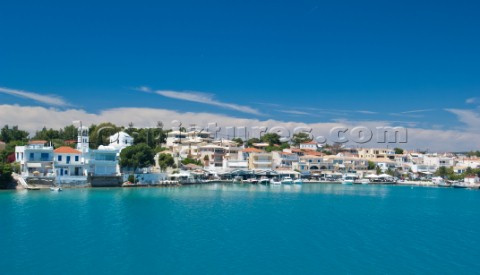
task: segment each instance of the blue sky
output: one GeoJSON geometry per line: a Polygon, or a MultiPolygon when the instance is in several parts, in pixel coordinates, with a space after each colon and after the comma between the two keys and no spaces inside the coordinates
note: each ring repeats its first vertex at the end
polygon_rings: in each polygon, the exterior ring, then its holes
{"type": "Polygon", "coordinates": [[[477,123],[480,92],[480,22],[478,1],[308,1],[138,1],[127,3],[116,1],[3,1],[0,6],[0,88],[61,97],[68,105],[57,105],[27,98],[0,90],[0,104],[82,109],[92,114],[117,107],[140,107],[166,109],[182,112],[205,112],[243,118],[266,120],[270,119],[311,123],[343,121],[389,121],[393,124],[415,123],[416,127],[442,129],[468,128],[467,117],[447,110],[462,110],[473,116],[473,123],[477,123]]]}

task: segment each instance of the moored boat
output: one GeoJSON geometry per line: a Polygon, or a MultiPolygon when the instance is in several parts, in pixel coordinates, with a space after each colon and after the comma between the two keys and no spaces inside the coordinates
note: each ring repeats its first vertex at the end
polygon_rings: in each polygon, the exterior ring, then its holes
{"type": "Polygon", "coordinates": [[[280,182],[283,184],[293,184],[293,179],[290,177],[286,177],[280,182]]]}
{"type": "Polygon", "coordinates": [[[270,184],[270,179],[266,178],[267,177],[262,177],[259,181],[260,184],[264,184],[267,185],[265,184],[270,184]]]}
{"type": "Polygon", "coordinates": [[[342,184],[347,185],[351,185],[355,183],[355,177],[349,176],[344,176],[342,180],[342,184]]]}
{"type": "Polygon", "coordinates": [[[63,191],[61,187],[50,187],[50,190],[56,192],[63,191]]]}
{"type": "Polygon", "coordinates": [[[271,185],[280,185],[283,183],[280,181],[275,179],[271,179],[270,182],[271,185]]]}
{"type": "Polygon", "coordinates": [[[294,179],[294,184],[303,184],[303,180],[301,179],[296,179],[295,181],[294,179]]]}

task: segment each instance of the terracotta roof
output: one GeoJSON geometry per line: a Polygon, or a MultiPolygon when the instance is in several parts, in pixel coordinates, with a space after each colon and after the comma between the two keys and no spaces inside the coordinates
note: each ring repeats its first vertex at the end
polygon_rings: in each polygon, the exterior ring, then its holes
{"type": "Polygon", "coordinates": [[[243,150],[242,151],[242,152],[247,153],[260,153],[264,151],[254,148],[247,148],[243,150]]]}
{"type": "Polygon", "coordinates": [[[54,150],[54,153],[61,154],[81,154],[81,152],[77,150],[70,147],[64,146],[63,146],[54,150]]]}
{"type": "Polygon", "coordinates": [[[47,141],[45,140],[33,140],[29,141],[29,144],[38,144],[42,145],[47,143],[47,141]]]}
{"type": "Polygon", "coordinates": [[[314,145],[318,144],[318,143],[314,141],[309,141],[311,142],[305,142],[300,144],[316,144],[314,145]]]}
{"type": "Polygon", "coordinates": [[[315,156],[324,156],[324,154],[323,153],[311,150],[306,150],[305,153],[306,155],[315,156]]]}

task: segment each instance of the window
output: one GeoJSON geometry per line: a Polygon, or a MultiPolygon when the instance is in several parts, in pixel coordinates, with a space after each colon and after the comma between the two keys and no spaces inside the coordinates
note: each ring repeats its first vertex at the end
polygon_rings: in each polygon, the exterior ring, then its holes
{"type": "Polygon", "coordinates": [[[75,162],[78,162],[79,160],[79,156],[75,156],[75,162]]]}
{"type": "Polygon", "coordinates": [[[34,153],[30,153],[30,160],[33,160],[34,158],[34,153]]]}
{"type": "Polygon", "coordinates": [[[60,163],[62,161],[62,157],[60,154],[57,159],[60,163]]]}
{"type": "Polygon", "coordinates": [[[49,159],[49,154],[47,153],[41,153],[41,161],[48,161],[49,159]]]}
{"type": "Polygon", "coordinates": [[[69,156],[67,156],[66,159],[67,164],[69,164],[71,160],[71,157],[69,156]]]}

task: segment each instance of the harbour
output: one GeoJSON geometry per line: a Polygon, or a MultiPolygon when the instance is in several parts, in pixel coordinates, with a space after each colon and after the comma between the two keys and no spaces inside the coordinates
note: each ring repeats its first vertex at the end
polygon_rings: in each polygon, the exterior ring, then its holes
{"type": "Polygon", "coordinates": [[[5,211],[2,216],[0,262],[3,272],[10,274],[29,274],[41,271],[50,274],[60,274],[72,269],[77,273],[115,273],[124,274],[143,271],[154,272],[181,274],[298,273],[354,273],[359,270],[368,273],[404,274],[409,273],[477,273],[480,239],[477,233],[480,193],[465,190],[387,185],[365,185],[315,184],[268,186],[258,184],[210,184],[160,188],[100,188],[66,189],[62,192],[38,191],[0,191],[0,207],[5,211]]]}

